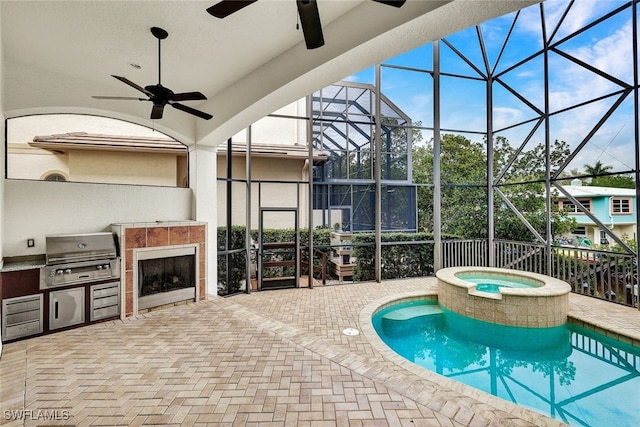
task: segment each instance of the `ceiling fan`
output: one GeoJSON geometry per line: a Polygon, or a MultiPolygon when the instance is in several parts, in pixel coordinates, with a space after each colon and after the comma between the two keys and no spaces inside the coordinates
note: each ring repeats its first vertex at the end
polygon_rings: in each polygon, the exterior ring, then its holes
{"type": "MultiPolygon", "coordinates": [[[[316,0],[296,0],[297,7],[307,48],[308,49],[314,49],[324,45],[323,33],[316,0]]],[[[207,12],[217,18],[224,18],[255,2],[256,0],[223,0],[207,9],[207,12]]],[[[407,0],[373,0],[373,1],[398,8],[404,4],[407,0]]]]}
{"type": "Polygon", "coordinates": [[[206,96],[199,92],[192,92],[176,93],[161,84],[161,40],[168,38],[168,33],[164,29],[157,27],[152,27],[150,30],[154,37],[158,38],[158,83],[155,85],[150,85],[142,87],[124,77],[113,75],[111,76],[145,94],[148,98],[108,96],[92,96],[96,99],[129,100],[149,101],[153,103],[150,119],[162,119],[164,108],[167,105],[206,120],[210,120],[213,116],[209,114],[187,106],[177,101],[206,100],[206,96]]]}

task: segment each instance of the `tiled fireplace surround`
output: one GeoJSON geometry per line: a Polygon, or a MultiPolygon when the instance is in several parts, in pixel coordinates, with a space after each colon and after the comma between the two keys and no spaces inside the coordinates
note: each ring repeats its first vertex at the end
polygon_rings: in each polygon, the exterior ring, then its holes
{"type": "Polygon", "coordinates": [[[181,221],[179,222],[165,222],[143,223],[115,224],[112,230],[119,236],[120,252],[122,259],[123,301],[121,318],[136,316],[136,294],[137,284],[133,281],[137,280],[135,262],[137,250],[161,249],[181,247],[196,247],[198,282],[196,288],[196,300],[206,299],[206,223],[191,221],[181,221]]]}

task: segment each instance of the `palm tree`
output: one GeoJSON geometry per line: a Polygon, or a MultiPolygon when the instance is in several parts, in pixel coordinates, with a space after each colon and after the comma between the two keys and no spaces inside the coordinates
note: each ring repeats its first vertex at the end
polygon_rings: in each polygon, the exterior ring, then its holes
{"type": "Polygon", "coordinates": [[[604,166],[600,160],[598,160],[593,166],[586,164],[584,166],[586,174],[592,176],[597,176],[606,174],[612,170],[614,168],[611,166],[604,166]]]}
{"type": "Polygon", "coordinates": [[[589,165],[585,165],[585,171],[590,177],[586,185],[593,186],[623,188],[635,188],[636,184],[633,175],[629,174],[609,174],[613,170],[613,166],[605,166],[598,160],[593,166],[589,165]]]}

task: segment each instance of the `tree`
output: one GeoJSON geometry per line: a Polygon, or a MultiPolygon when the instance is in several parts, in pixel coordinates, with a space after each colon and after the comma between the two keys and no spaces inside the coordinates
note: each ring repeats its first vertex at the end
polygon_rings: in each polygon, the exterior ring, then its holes
{"type": "MultiPolygon", "coordinates": [[[[486,189],[486,157],[482,143],[473,142],[461,135],[446,134],[441,137],[441,154],[442,218],[442,233],[467,237],[486,237],[487,202],[486,189]]],[[[423,183],[433,183],[433,143],[429,142],[426,146],[415,147],[413,153],[413,172],[414,182],[423,183]]],[[[433,189],[429,187],[419,187],[418,192],[418,213],[420,230],[431,232],[433,221],[433,189]]]]}
{"type": "Polygon", "coordinates": [[[607,165],[608,166],[603,165],[599,160],[593,165],[584,164],[586,174],[591,176],[585,185],[592,186],[608,187],[619,188],[635,188],[635,181],[632,175],[626,174],[611,175],[609,172],[613,170],[613,166],[607,165]]]}
{"type": "MultiPolygon", "coordinates": [[[[522,152],[505,174],[504,180],[505,184],[499,187],[509,200],[539,234],[545,237],[547,231],[546,226],[545,180],[547,166],[546,161],[545,146],[542,142],[530,149],[522,152]]],[[[521,241],[530,241],[534,236],[511,209],[506,206],[500,197],[495,204],[495,234],[497,238],[521,241]]],[[[553,192],[550,208],[550,215],[552,235],[557,235],[569,232],[576,227],[576,221],[558,208],[557,198],[553,192]]],[[[565,141],[555,140],[550,146],[549,161],[548,168],[552,174],[556,172],[571,153],[569,146],[565,141]]],[[[504,137],[496,137],[501,149],[500,154],[509,160],[498,158],[498,161],[505,161],[510,162],[515,154],[515,150],[504,137]]]]}
{"type": "Polygon", "coordinates": [[[600,160],[599,160],[593,165],[584,164],[586,174],[593,176],[597,176],[606,174],[610,172],[613,168],[612,166],[604,166],[600,160]]]}
{"type": "MultiPolygon", "coordinates": [[[[442,231],[444,235],[454,235],[465,238],[487,238],[487,157],[484,143],[474,142],[461,135],[444,134],[441,139],[442,231]]],[[[516,159],[516,151],[504,137],[497,137],[494,143],[494,170],[496,174],[505,168],[505,175],[497,186],[505,196],[543,237],[546,233],[546,216],[544,175],[546,168],[543,143],[530,150],[521,152],[516,159]]],[[[510,240],[533,241],[535,236],[500,197],[496,197],[494,207],[496,237],[510,240]]],[[[433,143],[413,149],[414,182],[433,183],[433,143]]],[[[428,187],[420,187],[418,203],[420,230],[430,231],[433,220],[433,190],[428,187]]],[[[554,235],[575,229],[575,221],[557,209],[557,205],[552,202],[552,228],[554,235]]],[[[550,168],[555,171],[571,152],[565,141],[555,141],[552,147],[550,168]]]]}

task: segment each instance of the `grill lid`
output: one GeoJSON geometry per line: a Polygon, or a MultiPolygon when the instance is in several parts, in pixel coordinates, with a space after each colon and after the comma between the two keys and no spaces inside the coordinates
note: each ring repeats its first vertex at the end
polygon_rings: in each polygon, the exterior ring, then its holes
{"type": "Polygon", "coordinates": [[[102,259],[115,258],[117,254],[115,236],[113,233],[105,232],[98,233],[72,234],[46,236],[46,253],[45,258],[47,264],[54,264],[83,261],[89,261],[102,259]]]}

